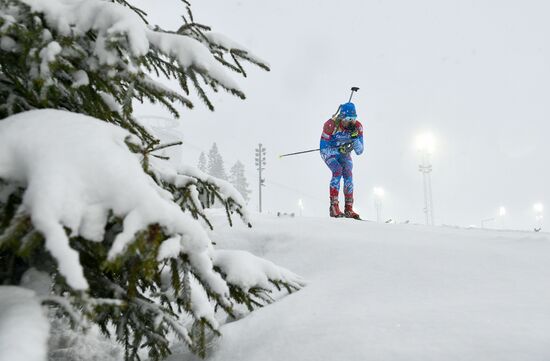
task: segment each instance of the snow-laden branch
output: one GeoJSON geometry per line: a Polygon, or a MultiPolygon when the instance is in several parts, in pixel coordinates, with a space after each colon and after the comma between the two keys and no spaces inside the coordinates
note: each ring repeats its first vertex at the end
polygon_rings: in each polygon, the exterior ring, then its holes
{"type": "Polygon", "coordinates": [[[96,242],[102,241],[109,212],[123,219],[123,229],[115,238],[108,255],[109,260],[113,260],[124,251],[134,239],[137,233],[152,224],[159,224],[167,234],[179,235],[185,250],[192,253],[191,261],[197,265],[210,286],[222,295],[228,293],[225,284],[219,275],[213,271],[209,255],[211,244],[205,231],[198,222],[167,198],[166,192],[161,190],[143,170],[138,158],[127,149],[125,139],[131,135],[123,129],[84,115],[55,110],[36,110],[11,116],[0,122],[0,178],[26,185],[20,212],[30,215],[34,227],[45,236],[47,250],[57,259],[61,273],[73,289],[86,289],[88,285],[78,259],[78,253],[69,246],[69,238],[64,228],[71,230],[71,236],[80,236],[96,242]]]}
{"type": "Polygon", "coordinates": [[[195,167],[180,163],[175,165],[156,159],[150,159],[151,170],[158,179],[170,184],[177,188],[189,187],[189,197],[198,212],[204,216],[203,211],[203,205],[199,197],[197,186],[200,182],[203,185],[209,184],[213,186],[217,191],[220,196],[222,201],[226,202],[229,212],[237,212],[240,216],[245,224],[250,224],[250,216],[245,206],[246,202],[243,197],[230,182],[208,175],[195,167]]]}
{"type": "Polygon", "coordinates": [[[255,287],[266,289],[271,289],[271,282],[278,282],[291,288],[296,290],[302,288],[305,284],[305,280],[292,272],[269,261],[256,256],[246,251],[232,250],[216,250],[214,254],[214,265],[218,267],[225,276],[226,281],[241,288],[245,291],[255,287]]]}
{"type": "MultiPolygon", "coordinates": [[[[238,85],[227,73],[224,68],[215,58],[207,46],[189,36],[155,30],[151,29],[136,12],[129,8],[119,4],[100,0],[21,0],[36,12],[44,14],[48,25],[64,36],[84,35],[88,31],[92,30],[97,32],[97,36],[92,54],[96,56],[99,61],[99,65],[113,65],[123,63],[124,57],[120,56],[119,48],[112,46],[111,42],[126,38],[126,54],[132,63],[128,65],[128,69],[137,69],[141,65],[135,60],[146,55],[153,46],[168,58],[175,59],[180,66],[185,69],[192,68],[211,78],[227,89],[240,91],[238,85]]],[[[43,65],[54,60],[59,51],[45,51],[43,55],[43,65]]],[[[52,42],[52,50],[60,49],[58,43],[52,42]]]]}

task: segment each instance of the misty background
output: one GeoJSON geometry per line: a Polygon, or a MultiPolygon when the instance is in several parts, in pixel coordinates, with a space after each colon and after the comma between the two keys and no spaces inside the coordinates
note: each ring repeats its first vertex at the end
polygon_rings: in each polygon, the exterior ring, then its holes
{"type": "MultiPolygon", "coordinates": [[[[183,136],[182,156],[187,163],[196,166],[201,150],[207,154],[213,142],[217,143],[227,171],[238,159],[244,164],[252,192],[249,210],[258,210],[258,176],[254,162],[254,151],[260,142],[267,148],[266,185],[262,190],[264,212],[300,212],[298,201],[303,200],[303,216],[328,216],[328,191],[331,173],[317,152],[279,159],[280,154],[318,148],[322,125],[349,96],[351,85],[361,89],[354,97],[359,119],[365,128],[365,153],[354,157],[355,208],[363,218],[375,219],[373,187],[384,187],[383,218],[424,223],[422,176],[417,169],[421,158],[415,147],[415,138],[424,131],[431,131],[436,138],[432,177],[435,224],[480,226],[481,219],[500,218],[485,224],[489,228],[533,229],[535,222],[534,203],[549,205],[550,115],[550,4],[546,1],[433,0],[405,1],[321,1],[202,0],[191,3],[195,19],[236,41],[270,64],[270,73],[248,64],[248,78],[235,77],[248,97],[243,101],[223,92],[210,95],[217,110],[211,112],[194,96],[195,110],[184,110],[174,133],[183,136]],[[497,217],[500,206],[506,207],[507,216],[497,217]]],[[[136,4],[147,10],[153,23],[175,30],[182,23],[179,17],[186,9],[179,1],[159,1],[139,0],[136,4]]],[[[147,105],[137,105],[135,115],[139,117],[170,117],[163,107],[147,105]]]]}

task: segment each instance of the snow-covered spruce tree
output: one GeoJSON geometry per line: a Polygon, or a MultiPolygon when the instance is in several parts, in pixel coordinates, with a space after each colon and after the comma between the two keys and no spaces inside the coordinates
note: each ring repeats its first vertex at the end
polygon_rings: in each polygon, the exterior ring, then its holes
{"type": "Polygon", "coordinates": [[[203,172],[206,172],[207,170],[207,161],[204,152],[201,152],[199,157],[198,164],[197,168],[203,172]]]}
{"type": "Polygon", "coordinates": [[[247,202],[249,201],[251,192],[249,189],[249,185],[246,178],[244,165],[241,161],[237,161],[230,170],[229,180],[231,184],[235,187],[247,202]]]}
{"type": "Polygon", "coordinates": [[[0,0],[0,285],[0,294],[17,295],[15,291],[25,277],[37,270],[51,280],[50,294],[39,299],[44,303],[56,305],[75,319],[89,319],[124,346],[126,360],[137,360],[144,349],[152,360],[161,360],[170,353],[170,336],[175,335],[204,357],[207,332],[218,334],[219,318],[216,309],[232,315],[235,304],[244,304],[249,310],[269,302],[272,287],[296,290],[302,282],[292,273],[247,253],[214,250],[203,227],[212,227],[203,210],[215,202],[224,204],[230,224],[235,213],[248,223],[244,200],[228,183],[209,176],[189,165],[172,166],[155,152],[166,147],[132,117],[133,101],[148,101],[165,105],[176,118],[178,104],[191,108],[194,104],[185,96],[194,91],[209,108],[213,108],[206,91],[223,89],[236,96],[245,98],[227,71],[247,76],[241,61],[247,61],[266,69],[267,65],[233,42],[195,21],[186,0],[182,26],[173,32],[147,24],[145,13],[124,0],[0,0]],[[180,91],[170,89],[159,82],[160,78],[176,80],[180,91]]]}
{"type": "Polygon", "coordinates": [[[224,162],[222,157],[218,150],[217,144],[213,143],[211,148],[208,154],[207,173],[214,177],[225,180],[228,180],[228,177],[225,168],[224,162]]]}

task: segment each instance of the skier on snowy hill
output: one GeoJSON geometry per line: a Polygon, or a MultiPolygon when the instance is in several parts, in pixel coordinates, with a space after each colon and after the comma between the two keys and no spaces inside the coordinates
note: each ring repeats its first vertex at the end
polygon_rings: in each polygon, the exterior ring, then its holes
{"type": "Polygon", "coordinates": [[[323,130],[320,141],[320,153],[322,158],[332,172],[332,178],[330,182],[330,204],[329,213],[331,217],[345,217],[359,219],[361,218],[353,209],[353,185],[352,172],[353,162],[350,154],[352,150],[358,155],[362,154],[364,148],[363,141],[363,128],[361,123],[357,119],[355,105],[350,102],[340,105],[339,113],[324,123],[323,130]],[[345,205],[344,214],[340,211],[338,198],[339,194],[340,182],[343,175],[344,181],[344,189],[345,205]]]}

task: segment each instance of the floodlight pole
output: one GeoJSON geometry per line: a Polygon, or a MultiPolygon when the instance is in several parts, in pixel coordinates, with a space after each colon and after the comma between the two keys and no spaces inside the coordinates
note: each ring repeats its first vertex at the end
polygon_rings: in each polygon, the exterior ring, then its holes
{"type": "Polygon", "coordinates": [[[303,201],[301,198],[298,200],[298,204],[300,215],[301,217],[302,215],[304,207],[303,202],[303,201]]]}
{"type": "Polygon", "coordinates": [[[430,153],[426,148],[421,150],[422,157],[422,161],[419,166],[419,170],[423,176],[424,200],[424,209],[426,224],[434,226],[434,221],[433,202],[432,195],[431,178],[432,166],[429,159],[430,153]]]}
{"type": "Polygon", "coordinates": [[[377,223],[380,223],[382,219],[381,213],[382,211],[382,202],[381,197],[377,196],[376,195],[375,202],[375,206],[377,217],[377,223]]]}
{"type": "Polygon", "coordinates": [[[535,217],[536,221],[534,229],[537,233],[538,232],[542,229],[543,217],[543,207],[540,203],[536,205],[535,206],[535,217]]]}
{"type": "Polygon", "coordinates": [[[374,203],[377,215],[377,221],[378,223],[382,222],[382,201],[384,196],[384,192],[383,188],[379,187],[375,187],[374,190],[374,203]]]}
{"type": "Polygon", "coordinates": [[[259,184],[258,182],[259,190],[259,212],[262,213],[262,187],[265,186],[265,180],[262,176],[262,171],[266,169],[262,166],[266,166],[266,150],[260,142],[258,147],[255,151],[255,163],[257,167],[259,174],[259,184]]]}

